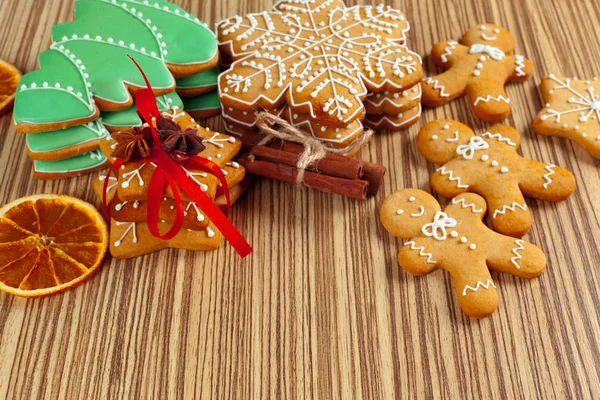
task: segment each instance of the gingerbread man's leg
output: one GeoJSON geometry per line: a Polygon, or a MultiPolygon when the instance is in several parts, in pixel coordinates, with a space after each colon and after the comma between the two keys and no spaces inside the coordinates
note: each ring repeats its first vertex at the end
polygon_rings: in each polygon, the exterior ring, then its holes
{"type": "Polygon", "coordinates": [[[545,270],[546,264],[546,258],[543,252],[537,247],[525,241],[493,233],[493,237],[489,240],[495,244],[489,248],[487,263],[490,268],[495,271],[511,274],[523,278],[533,278],[538,276],[545,270]]]}
{"type": "Polygon", "coordinates": [[[441,74],[431,77],[425,78],[422,82],[422,103],[427,106],[432,107],[436,107],[450,102],[464,94],[467,86],[468,75],[459,68],[453,67],[441,74]]]}
{"type": "Polygon", "coordinates": [[[470,316],[477,318],[483,318],[492,314],[498,306],[498,296],[495,285],[492,279],[487,266],[484,260],[478,258],[470,265],[463,265],[459,267],[449,266],[447,268],[453,277],[456,291],[461,309],[470,316]]]}
{"type": "Polygon", "coordinates": [[[571,172],[563,168],[558,167],[552,164],[546,164],[535,161],[529,161],[527,168],[527,172],[522,178],[519,185],[522,191],[526,196],[547,201],[560,201],[566,199],[574,192],[576,185],[575,178],[571,172]]]}
{"type": "Polygon", "coordinates": [[[469,84],[466,89],[470,103],[477,117],[483,121],[492,122],[499,122],[507,118],[510,113],[510,100],[506,94],[503,82],[495,79],[479,79],[476,84],[469,84]]]}
{"type": "Polygon", "coordinates": [[[525,235],[530,229],[532,223],[532,219],[523,195],[517,184],[511,184],[504,187],[500,190],[490,190],[483,194],[488,205],[488,211],[494,230],[503,234],[519,238],[525,235]]]}

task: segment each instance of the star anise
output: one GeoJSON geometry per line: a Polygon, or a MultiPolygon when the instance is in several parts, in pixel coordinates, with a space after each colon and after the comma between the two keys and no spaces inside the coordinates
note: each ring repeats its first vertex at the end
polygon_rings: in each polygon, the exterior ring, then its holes
{"type": "Polygon", "coordinates": [[[177,152],[189,155],[196,155],[205,149],[205,147],[202,143],[202,138],[198,135],[196,130],[187,128],[184,132],[179,125],[168,119],[160,117],[157,121],[157,132],[163,143],[162,144],[163,149],[168,152],[177,152]]]}
{"type": "Polygon", "coordinates": [[[152,133],[149,127],[142,128],[138,127],[134,127],[133,129],[113,134],[113,138],[117,141],[117,145],[111,156],[115,158],[121,158],[126,162],[139,160],[148,157],[150,154],[150,149],[153,143],[152,133]]]}

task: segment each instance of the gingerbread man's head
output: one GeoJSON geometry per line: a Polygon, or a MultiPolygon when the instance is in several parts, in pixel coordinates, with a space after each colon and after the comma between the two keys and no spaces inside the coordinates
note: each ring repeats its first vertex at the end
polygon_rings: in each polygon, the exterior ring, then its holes
{"type": "Polygon", "coordinates": [[[380,210],[380,214],[381,220],[387,230],[391,232],[394,236],[405,239],[409,239],[419,235],[421,233],[423,226],[433,221],[436,214],[441,210],[438,201],[431,195],[423,191],[416,189],[407,189],[396,192],[385,199],[380,210]]]}
{"type": "Polygon", "coordinates": [[[489,46],[497,48],[501,50],[506,54],[510,53],[514,50],[515,42],[513,35],[506,29],[500,26],[492,24],[481,24],[471,27],[463,36],[462,41],[464,45],[469,46],[476,44],[489,46]]]}
{"type": "Polygon", "coordinates": [[[417,145],[420,152],[425,156],[427,160],[436,164],[444,164],[455,158],[459,150],[463,148],[469,148],[472,142],[476,136],[470,127],[456,121],[443,119],[434,121],[422,128],[417,137],[417,145]]]}

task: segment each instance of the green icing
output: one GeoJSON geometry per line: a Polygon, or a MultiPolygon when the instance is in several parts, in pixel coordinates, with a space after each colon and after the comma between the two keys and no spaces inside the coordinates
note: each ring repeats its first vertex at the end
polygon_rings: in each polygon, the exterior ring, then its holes
{"type": "MultiPolygon", "coordinates": [[[[127,126],[139,126],[143,124],[138,114],[135,106],[125,110],[114,112],[105,112],[101,113],[102,123],[108,126],[122,127],[127,126]]],[[[174,92],[164,96],[157,97],[157,104],[160,111],[165,111],[170,109],[173,107],[183,108],[183,104],[179,96],[174,92]]]]}
{"type": "Polygon", "coordinates": [[[189,77],[176,79],[176,86],[179,88],[200,88],[208,86],[216,85],[218,81],[219,71],[218,66],[211,69],[189,77]]]}
{"type": "Polygon", "coordinates": [[[108,132],[98,120],[86,124],[72,127],[62,130],[51,131],[31,134],[26,134],[26,140],[29,150],[33,152],[47,152],[54,151],[81,144],[107,136],[108,132]]]}
{"type": "Polygon", "coordinates": [[[66,173],[87,170],[101,165],[105,163],[107,159],[100,149],[74,157],[57,161],[34,161],[34,168],[37,172],[48,173],[66,173]]]}
{"type": "Polygon", "coordinates": [[[183,107],[185,111],[196,111],[210,109],[220,108],[221,105],[217,91],[213,91],[199,96],[183,99],[184,106],[183,107]]]}
{"type": "Polygon", "coordinates": [[[55,123],[90,117],[95,112],[92,95],[113,103],[124,103],[129,97],[124,82],[142,87],[146,86],[139,72],[126,56],[132,55],[144,70],[154,88],[168,88],[174,86],[174,81],[165,64],[176,64],[180,65],[204,63],[209,61],[216,55],[217,45],[215,35],[199,20],[173,4],[159,0],[144,1],[134,0],[77,0],[75,7],[75,21],[57,25],[52,30],[53,43],[50,51],[40,54],[40,70],[26,75],[23,79],[15,101],[15,122],[20,123],[55,123]],[[54,87],[57,82],[61,87],[54,87]]]}
{"type": "Polygon", "coordinates": [[[19,123],[54,123],[89,117],[95,114],[95,107],[83,75],[69,57],[58,51],[49,50],[40,54],[39,58],[40,70],[34,71],[23,76],[20,82],[20,89],[15,101],[14,110],[14,120],[19,123]],[[60,105],[60,113],[57,112],[57,105],[60,105]]]}

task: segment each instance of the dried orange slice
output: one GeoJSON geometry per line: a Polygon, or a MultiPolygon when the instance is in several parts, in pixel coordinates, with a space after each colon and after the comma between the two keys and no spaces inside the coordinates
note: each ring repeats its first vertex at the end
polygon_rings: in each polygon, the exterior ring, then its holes
{"type": "Polygon", "coordinates": [[[94,206],[81,200],[69,196],[50,194],[43,194],[20,198],[0,208],[0,289],[21,297],[42,297],[66,290],[86,280],[99,268],[106,253],[108,245],[108,231],[106,223],[94,206]]]}
{"type": "Polygon", "coordinates": [[[0,116],[10,109],[13,105],[18,84],[22,75],[21,71],[11,64],[3,60],[0,60],[0,116]]]}

